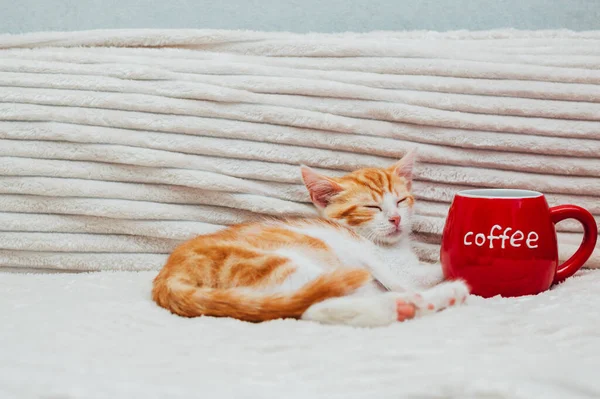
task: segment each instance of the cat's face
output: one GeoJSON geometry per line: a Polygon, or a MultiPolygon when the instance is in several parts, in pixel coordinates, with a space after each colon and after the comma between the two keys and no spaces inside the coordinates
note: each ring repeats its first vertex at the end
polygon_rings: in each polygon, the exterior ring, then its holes
{"type": "Polygon", "coordinates": [[[414,201],[411,191],[412,177],[412,170],[414,162],[414,152],[410,152],[401,160],[388,168],[369,168],[361,169],[339,178],[333,178],[321,175],[307,167],[302,166],[302,176],[312,201],[320,211],[323,217],[334,220],[351,228],[360,235],[380,245],[394,245],[410,234],[412,213],[414,201]]]}

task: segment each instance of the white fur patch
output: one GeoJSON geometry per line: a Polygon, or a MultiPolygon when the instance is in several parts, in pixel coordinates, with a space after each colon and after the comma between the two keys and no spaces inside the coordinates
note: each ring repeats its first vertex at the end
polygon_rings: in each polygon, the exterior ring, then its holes
{"type": "Polygon", "coordinates": [[[343,264],[352,267],[360,267],[360,252],[363,251],[366,243],[361,239],[352,236],[345,231],[332,228],[328,226],[314,226],[287,226],[286,228],[292,231],[310,236],[318,239],[325,243],[334,253],[343,264]]]}
{"type": "Polygon", "coordinates": [[[301,319],[316,321],[325,324],[340,324],[361,327],[375,327],[388,325],[397,321],[396,300],[396,295],[391,293],[365,297],[345,297],[329,299],[311,306],[303,315],[301,319]]]}

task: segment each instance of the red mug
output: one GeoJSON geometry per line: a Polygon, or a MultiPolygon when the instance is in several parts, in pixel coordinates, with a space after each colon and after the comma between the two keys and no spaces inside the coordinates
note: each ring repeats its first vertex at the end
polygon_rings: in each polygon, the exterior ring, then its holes
{"type": "Polygon", "coordinates": [[[573,205],[563,205],[549,208],[543,193],[527,190],[483,189],[461,191],[455,196],[444,227],[440,259],[445,277],[449,279],[462,278],[470,287],[473,294],[485,297],[500,295],[506,297],[537,294],[546,290],[553,284],[558,283],[573,275],[589,259],[596,245],[598,231],[595,219],[586,209],[573,205]],[[584,237],[579,249],[564,264],[558,265],[558,252],[556,232],[554,224],[569,218],[577,219],[584,226],[584,237]]]}

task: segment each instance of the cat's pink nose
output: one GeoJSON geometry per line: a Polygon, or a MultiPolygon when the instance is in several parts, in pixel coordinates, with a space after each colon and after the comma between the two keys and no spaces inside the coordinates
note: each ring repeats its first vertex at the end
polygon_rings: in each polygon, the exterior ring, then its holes
{"type": "Polygon", "coordinates": [[[394,216],[389,218],[390,223],[391,223],[395,225],[395,227],[398,227],[401,219],[399,215],[394,216]]]}

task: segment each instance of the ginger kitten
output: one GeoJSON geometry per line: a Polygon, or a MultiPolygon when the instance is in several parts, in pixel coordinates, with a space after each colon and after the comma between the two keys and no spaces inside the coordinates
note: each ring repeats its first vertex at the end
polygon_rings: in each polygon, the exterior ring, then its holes
{"type": "Polygon", "coordinates": [[[274,220],[236,225],[215,233],[194,238],[176,248],[154,281],[152,296],[156,303],[176,314],[187,317],[206,316],[231,317],[246,321],[257,322],[281,318],[293,318],[317,321],[322,323],[361,326],[381,326],[429,314],[463,302],[470,291],[462,281],[445,282],[427,290],[416,292],[394,272],[394,268],[402,268],[404,262],[419,262],[408,244],[414,198],[411,191],[414,151],[388,168],[364,168],[339,178],[323,176],[307,167],[302,166],[302,176],[312,201],[321,213],[322,218],[274,220]],[[392,249],[392,255],[387,262],[382,261],[380,253],[392,249]]]}

